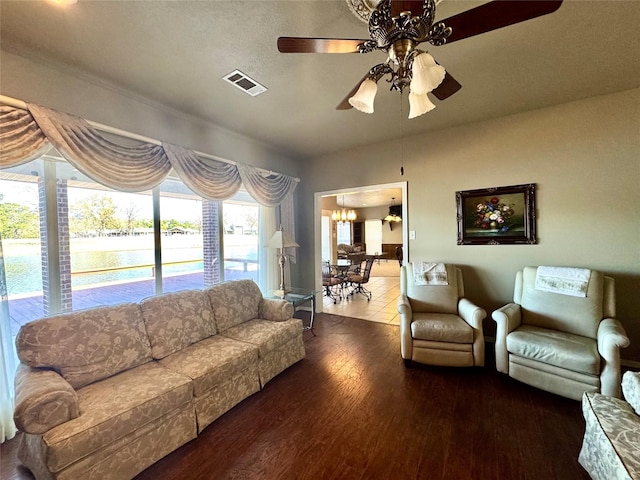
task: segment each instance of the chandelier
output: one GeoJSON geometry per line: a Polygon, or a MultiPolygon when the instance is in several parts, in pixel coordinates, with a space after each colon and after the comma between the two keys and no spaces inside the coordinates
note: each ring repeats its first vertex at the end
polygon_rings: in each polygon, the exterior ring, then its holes
{"type": "Polygon", "coordinates": [[[347,211],[344,206],[344,194],[342,197],[342,210],[333,210],[331,217],[332,221],[336,221],[341,223],[354,221],[357,217],[356,211],[352,210],[347,211]]]}

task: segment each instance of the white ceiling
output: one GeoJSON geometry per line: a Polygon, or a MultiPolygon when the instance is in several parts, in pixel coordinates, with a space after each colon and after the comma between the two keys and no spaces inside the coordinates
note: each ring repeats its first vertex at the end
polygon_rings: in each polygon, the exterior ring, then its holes
{"type": "MultiPolygon", "coordinates": [[[[301,160],[342,149],[511,114],[640,86],[640,1],[566,0],[557,12],[530,21],[428,50],[464,86],[460,92],[437,105],[435,110],[414,120],[407,120],[408,104],[403,105],[405,120],[400,121],[400,95],[380,86],[372,116],[355,111],[335,111],[335,107],[372,66],[385,60],[381,51],[368,54],[280,54],[276,47],[277,36],[368,38],[367,25],[353,15],[344,0],[224,1],[117,1],[79,0],[77,4],[62,8],[45,1],[0,1],[0,6],[0,45],[5,50],[84,75],[152,99],[179,110],[265,142],[301,160]],[[237,68],[267,87],[268,92],[252,98],[221,79],[237,68]]],[[[485,2],[445,0],[438,7],[436,18],[440,20],[485,2]]]]}
{"type": "Polygon", "coordinates": [[[343,206],[348,209],[354,209],[378,207],[383,206],[398,205],[402,204],[402,188],[379,188],[369,189],[369,187],[364,187],[353,191],[327,196],[336,197],[335,200],[339,207],[343,206]]]}

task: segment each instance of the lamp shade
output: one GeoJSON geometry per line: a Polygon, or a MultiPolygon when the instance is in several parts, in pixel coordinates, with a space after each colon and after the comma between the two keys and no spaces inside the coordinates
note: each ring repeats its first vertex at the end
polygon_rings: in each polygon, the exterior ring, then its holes
{"type": "Polygon", "coordinates": [[[435,105],[430,101],[426,93],[422,94],[417,94],[412,91],[409,95],[410,110],[409,115],[409,119],[415,118],[434,109],[435,105]]]}
{"type": "Polygon", "coordinates": [[[360,111],[366,113],[374,113],[374,101],[377,90],[377,83],[367,77],[361,84],[355,95],[349,98],[348,102],[355,108],[360,111]]]}
{"type": "Polygon", "coordinates": [[[299,247],[299,244],[292,240],[290,236],[284,231],[281,229],[277,230],[266,245],[266,247],[271,248],[279,248],[279,249],[291,247],[299,247]]]}
{"type": "Polygon", "coordinates": [[[446,74],[445,69],[436,63],[432,56],[427,53],[420,53],[414,58],[412,68],[412,77],[410,85],[410,89],[412,93],[423,94],[430,92],[441,84],[446,74]]]}

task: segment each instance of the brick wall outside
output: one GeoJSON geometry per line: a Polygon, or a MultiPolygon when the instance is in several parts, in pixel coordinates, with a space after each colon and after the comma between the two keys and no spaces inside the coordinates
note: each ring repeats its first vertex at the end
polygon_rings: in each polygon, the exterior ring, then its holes
{"type": "Polygon", "coordinates": [[[68,191],[67,180],[58,179],[56,188],[57,190],[57,212],[58,218],[60,277],[61,291],[61,306],[62,312],[68,312],[73,310],[72,299],[71,265],[69,218],[68,191]]]}
{"type": "Polygon", "coordinates": [[[203,249],[204,277],[204,284],[205,288],[220,283],[220,267],[222,260],[220,256],[219,214],[219,202],[207,200],[203,199],[202,206],[203,249]]]}
{"type": "Polygon", "coordinates": [[[57,180],[56,188],[57,192],[57,210],[59,237],[59,250],[61,298],[61,312],[52,311],[51,292],[51,286],[49,280],[49,273],[50,269],[47,246],[49,235],[47,227],[45,181],[41,176],[38,180],[39,209],[42,275],[43,299],[43,314],[48,315],[72,311],[71,267],[68,203],[67,180],[57,180]]]}

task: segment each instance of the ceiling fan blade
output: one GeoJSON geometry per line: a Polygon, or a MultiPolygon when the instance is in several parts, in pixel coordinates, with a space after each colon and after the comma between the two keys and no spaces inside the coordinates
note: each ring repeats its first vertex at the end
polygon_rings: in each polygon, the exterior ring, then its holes
{"type": "Polygon", "coordinates": [[[462,88],[461,84],[454,79],[447,71],[443,80],[438,87],[435,88],[431,93],[439,100],[444,100],[454,94],[462,88]]]}
{"type": "Polygon", "coordinates": [[[560,7],[562,0],[496,0],[440,21],[453,29],[452,33],[447,39],[446,44],[459,40],[494,30],[552,13],[560,7]]]}
{"type": "Polygon", "coordinates": [[[358,45],[368,40],[350,39],[309,38],[293,37],[279,37],[277,41],[278,50],[282,53],[358,53],[358,45]]]}
{"type": "Polygon", "coordinates": [[[358,82],[354,88],[350,91],[338,105],[335,110],[348,110],[354,107],[347,101],[357,92],[358,88],[359,90],[360,85],[365,79],[369,77],[369,72],[366,73],[358,82]]]}

